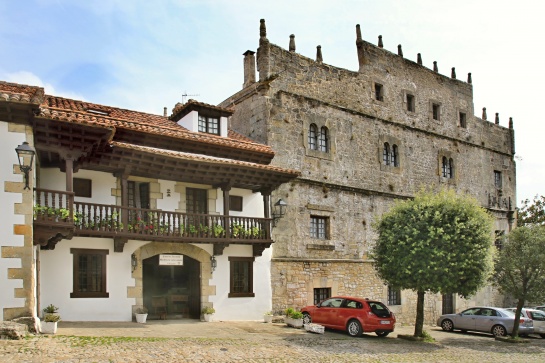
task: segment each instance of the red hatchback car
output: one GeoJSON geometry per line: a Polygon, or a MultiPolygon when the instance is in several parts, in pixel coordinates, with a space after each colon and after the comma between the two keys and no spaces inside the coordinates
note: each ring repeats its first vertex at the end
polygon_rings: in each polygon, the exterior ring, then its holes
{"type": "Polygon", "coordinates": [[[380,337],[385,337],[390,333],[394,331],[396,320],[394,315],[382,302],[354,297],[339,296],[329,298],[314,306],[307,306],[301,309],[304,324],[313,323],[319,324],[331,329],[346,330],[349,335],[354,337],[360,336],[364,333],[373,332],[380,337]]]}

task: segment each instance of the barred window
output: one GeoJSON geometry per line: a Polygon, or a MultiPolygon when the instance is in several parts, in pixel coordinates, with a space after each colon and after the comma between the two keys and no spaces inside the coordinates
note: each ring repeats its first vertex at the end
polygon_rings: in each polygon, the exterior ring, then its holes
{"type": "Polygon", "coordinates": [[[229,257],[230,267],[230,291],[227,297],[254,297],[255,295],[253,291],[253,267],[254,257],[229,257]]]}
{"type": "Polygon", "coordinates": [[[401,290],[393,287],[392,286],[388,286],[388,297],[387,302],[388,300],[388,305],[401,305],[401,290]]]}
{"type": "Polygon", "coordinates": [[[331,288],[314,288],[314,305],[317,305],[318,303],[331,297],[331,288]]]}
{"type": "Polygon", "coordinates": [[[442,160],[442,175],[444,178],[451,179],[454,177],[454,162],[452,158],[443,157],[442,160]]]}
{"type": "Polygon", "coordinates": [[[397,167],[398,165],[398,149],[397,145],[394,144],[391,149],[390,158],[390,165],[397,167]]]}
{"type": "Polygon", "coordinates": [[[388,142],[384,143],[383,152],[383,164],[385,165],[389,165],[390,161],[390,146],[388,142]]]}
{"type": "Polygon", "coordinates": [[[320,130],[319,141],[319,150],[323,152],[328,152],[329,150],[329,145],[328,147],[329,141],[329,132],[327,128],[328,127],[323,126],[320,130]]]}
{"type": "Polygon", "coordinates": [[[70,295],[71,298],[98,298],[109,297],[109,294],[106,290],[106,257],[109,252],[108,250],[88,249],[81,249],[71,248],[69,253],[73,254],[73,291],[70,295]]]}
{"type": "Polygon", "coordinates": [[[388,142],[384,143],[383,152],[383,164],[386,165],[390,165],[396,167],[400,166],[399,165],[399,159],[398,146],[394,144],[394,145],[390,146],[388,142]]]}
{"type": "Polygon", "coordinates": [[[200,115],[199,114],[198,123],[198,131],[213,134],[219,135],[219,119],[215,118],[208,118],[204,116],[200,115]]]}
{"type": "Polygon", "coordinates": [[[311,124],[309,127],[308,138],[308,145],[309,149],[313,150],[317,150],[317,127],[315,124],[311,124]]]}
{"type": "Polygon", "coordinates": [[[502,175],[501,171],[496,171],[495,169],[494,174],[494,183],[495,187],[501,189],[502,187],[502,175]]]}
{"type": "Polygon", "coordinates": [[[323,239],[327,239],[328,237],[327,229],[328,217],[315,216],[311,216],[311,220],[310,229],[311,238],[323,239]]]}

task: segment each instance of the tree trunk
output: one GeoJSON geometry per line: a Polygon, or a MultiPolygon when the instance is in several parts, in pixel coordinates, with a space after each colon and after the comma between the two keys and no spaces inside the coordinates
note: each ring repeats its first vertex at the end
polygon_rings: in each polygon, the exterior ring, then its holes
{"type": "Polygon", "coordinates": [[[423,332],[424,316],[424,303],[425,291],[418,291],[417,294],[417,308],[415,325],[414,336],[417,337],[421,337],[423,332]]]}
{"type": "Polygon", "coordinates": [[[512,338],[516,338],[518,335],[520,319],[521,314],[521,310],[523,307],[525,299],[519,299],[517,303],[517,306],[515,314],[515,319],[512,333],[511,334],[512,338]]]}

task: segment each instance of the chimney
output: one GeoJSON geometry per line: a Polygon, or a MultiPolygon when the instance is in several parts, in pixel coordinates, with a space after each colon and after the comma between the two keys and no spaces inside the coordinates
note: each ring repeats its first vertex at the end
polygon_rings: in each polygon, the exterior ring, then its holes
{"type": "Polygon", "coordinates": [[[321,63],[323,62],[322,52],[321,49],[321,45],[318,45],[317,47],[316,62],[321,63]]]}
{"type": "Polygon", "coordinates": [[[295,40],[294,41],[295,36],[296,35],[292,34],[290,36],[289,46],[289,50],[290,52],[294,52],[296,51],[295,40]]]}
{"type": "Polygon", "coordinates": [[[167,117],[167,107],[164,107],[163,114],[164,117],[167,117]]]}
{"type": "Polygon", "coordinates": [[[252,50],[247,50],[244,54],[243,52],[244,58],[244,79],[243,88],[244,88],[256,82],[256,77],[255,56],[255,52],[251,51],[252,50]]]}
{"type": "Polygon", "coordinates": [[[421,53],[418,53],[417,56],[417,64],[422,65],[422,60],[421,53]]]}
{"type": "Polygon", "coordinates": [[[266,36],[266,30],[265,19],[260,19],[260,33],[259,46],[256,59],[257,63],[257,70],[259,74],[259,80],[263,81],[269,77],[270,67],[270,45],[269,41],[266,36]]]}
{"type": "Polygon", "coordinates": [[[363,41],[362,39],[360,26],[358,23],[356,26],[357,39],[356,40],[357,52],[359,68],[359,72],[363,72],[363,67],[366,63],[365,56],[363,48],[363,41]]]}

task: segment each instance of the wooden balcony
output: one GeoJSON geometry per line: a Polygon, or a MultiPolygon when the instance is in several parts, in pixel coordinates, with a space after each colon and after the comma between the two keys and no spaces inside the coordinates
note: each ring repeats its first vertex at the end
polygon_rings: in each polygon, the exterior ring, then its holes
{"type": "Polygon", "coordinates": [[[130,239],[162,242],[187,243],[214,243],[214,255],[220,255],[225,247],[231,243],[254,245],[254,255],[258,255],[273,242],[271,238],[271,219],[204,214],[183,213],[151,209],[144,209],[73,201],[73,193],[42,189],[36,189],[34,215],[34,244],[39,244],[45,249],[54,249],[55,244],[65,238],[70,240],[73,236],[88,237],[113,238],[115,242],[115,251],[121,252],[125,243],[130,239]]]}

